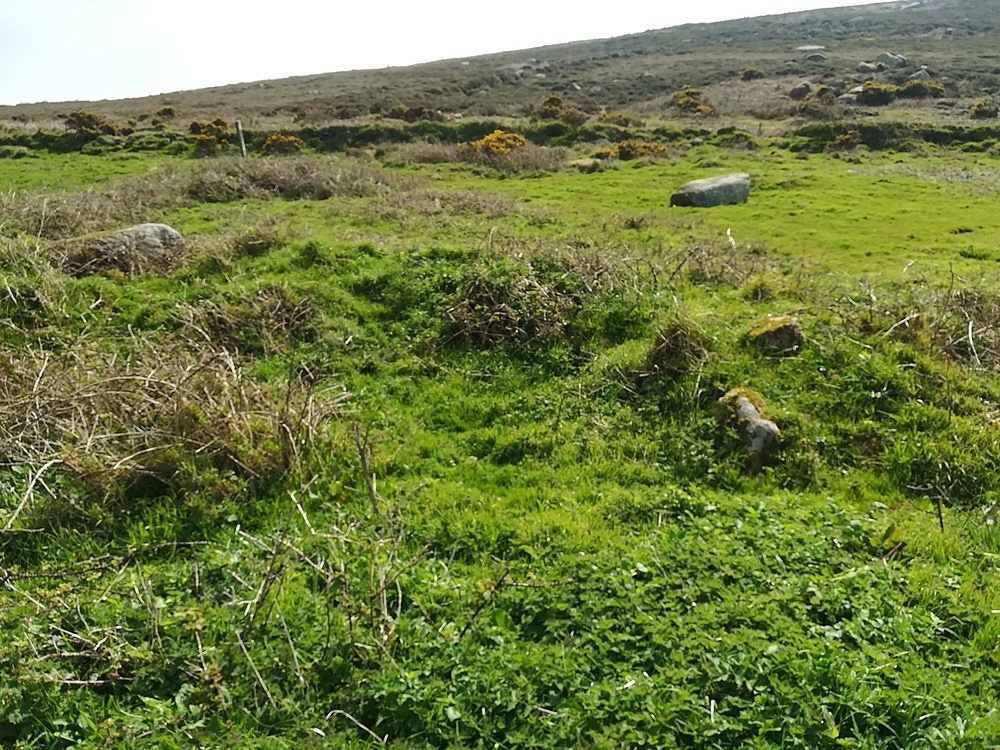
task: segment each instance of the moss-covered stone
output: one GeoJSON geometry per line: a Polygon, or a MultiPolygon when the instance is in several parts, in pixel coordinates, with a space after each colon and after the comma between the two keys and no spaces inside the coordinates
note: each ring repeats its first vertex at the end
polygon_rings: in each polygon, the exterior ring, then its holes
{"type": "Polygon", "coordinates": [[[749,327],[748,334],[760,348],[768,354],[781,355],[795,354],[802,347],[804,336],[800,323],[796,317],[788,315],[767,315],[752,322],[749,327]]]}

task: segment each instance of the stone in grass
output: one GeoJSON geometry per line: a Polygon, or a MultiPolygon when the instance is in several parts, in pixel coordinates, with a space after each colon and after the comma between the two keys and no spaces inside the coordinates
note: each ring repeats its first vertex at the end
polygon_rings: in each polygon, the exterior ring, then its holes
{"type": "Polygon", "coordinates": [[[753,321],[750,326],[749,334],[757,345],[766,353],[774,355],[793,355],[798,352],[804,341],[804,335],[800,324],[797,318],[787,315],[768,315],[753,321]]]}
{"type": "Polygon", "coordinates": [[[670,206],[693,207],[710,207],[742,203],[748,199],[751,184],[749,175],[745,173],[735,173],[718,177],[695,180],[685,184],[672,195],[670,201],[670,206]]]}
{"type": "Polygon", "coordinates": [[[764,399],[756,390],[746,387],[739,387],[731,390],[721,397],[716,404],[716,415],[719,421],[736,432],[749,456],[748,467],[754,473],[759,472],[780,437],[780,430],[774,422],[766,418],[764,399]]]}
{"type": "Polygon", "coordinates": [[[169,225],[157,223],[144,223],[106,234],[88,236],[69,240],[64,243],[63,251],[57,260],[58,267],[65,272],[78,277],[101,273],[116,272],[128,277],[153,272],[161,272],[169,269],[184,249],[185,244],[183,236],[169,225]]]}
{"type": "Polygon", "coordinates": [[[788,94],[791,99],[795,101],[801,101],[805,99],[808,94],[812,91],[812,87],[810,83],[806,81],[803,81],[791,89],[788,94]]]}
{"type": "Polygon", "coordinates": [[[881,62],[891,68],[899,68],[906,67],[909,63],[906,57],[888,52],[883,52],[877,56],[876,61],[881,62]]]}

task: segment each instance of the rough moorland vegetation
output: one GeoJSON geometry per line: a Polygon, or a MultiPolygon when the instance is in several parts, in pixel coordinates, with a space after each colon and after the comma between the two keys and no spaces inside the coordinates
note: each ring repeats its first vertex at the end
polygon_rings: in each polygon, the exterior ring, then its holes
{"type": "MultiPolygon", "coordinates": [[[[990,96],[938,73],[958,64],[945,51],[983,42],[978,4],[944,2],[864,10],[865,22],[810,13],[679,31],[694,44],[752,28],[740,44],[726,44],[734,80],[678,80],[650,98],[592,104],[603,83],[535,92],[520,111],[451,118],[420,101],[344,119],[339,114],[255,122],[237,107],[198,112],[162,102],[138,115],[83,104],[45,127],[9,120],[0,141],[0,666],[0,745],[7,747],[403,747],[992,748],[999,742],[1000,504],[1000,242],[994,210],[1000,190],[1000,132],[990,96]],[[670,207],[671,194],[685,182],[730,173],[751,175],[750,199],[711,208],[670,207]],[[804,74],[778,78],[757,46],[791,34],[801,43],[804,74]],[[852,79],[872,54],[863,30],[913,42],[885,59],[913,61],[852,79]],[[123,228],[138,224],[170,240],[168,254],[148,256],[123,228]],[[938,30],[938,10],[957,7],[968,17],[938,30]]],[[[640,42],[675,30],[608,41],[607,70],[647,57],[640,42]]],[[[521,78],[554,83],[559,66],[536,60],[521,78]]],[[[990,74],[976,69],[967,78],[988,87],[990,74]]]]}

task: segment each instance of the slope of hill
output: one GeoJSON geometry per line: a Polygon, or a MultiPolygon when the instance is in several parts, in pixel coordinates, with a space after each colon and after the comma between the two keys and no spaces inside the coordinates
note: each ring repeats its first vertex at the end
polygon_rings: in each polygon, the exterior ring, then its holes
{"type": "Polygon", "coordinates": [[[0,135],[0,718],[0,747],[179,747],[624,748],[895,750],[1000,747],[1000,227],[1000,126],[974,123],[962,97],[989,107],[991,22],[983,4],[940,0],[679,29],[396,71],[335,75],[122,102],[92,103],[64,123],[61,104],[18,109],[0,135]],[[937,100],[849,107],[818,86],[852,80],[857,63],[886,48],[910,56],[909,67],[875,74],[880,87],[926,63],[953,77],[943,106],[958,124],[942,124],[937,100]],[[751,175],[749,201],[710,208],[671,206],[671,192],[688,180],[731,172],[751,175]],[[423,97],[432,121],[400,122],[373,115],[333,122],[333,106],[391,107],[423,97]],[[696,68],[715,112],[685,113],[665,102],[696,68]],[[147,248],[115,229],[163,221],[185,238],[147,248]],[[429,103],[450,97],[457,110],[537,115],[439,121],[429,103]],[[234,113],[248,121],[249,158],[225,152],[234,113]],[[786,61],[809,73],[814,98],[793,103],[786,61]],[[633,113],[587,119],[576,109],[618,106],[633,113]],[[745,82],[734,72],[751,63],[766,77],[745,82]],[[804,46],[823,46],[826,60],[804,61],[804,46]]]}
{"type": "Polygon", "coordinates": [[[0,108],[0,118],[47,119],[79,106],[129,119],[172,105],[183,118],[239,117],[248,122],[275,117],[314,123],[383,112],[398,104],[477,116],[523,115],[549,91],[562,94],[587,111],[613,110],[662,111],[668,94],[687,85],[704,86],[736,81],[740,70],[752,65],[778,81],[809,77],[861,82],[856,66],[888,49],[905,55],[916,65],[926,65],[952,84],[956,94],[967,96],[1000,89],[1000,56],[996,51],[1000,34],[993,7],[979,0],[907,0],[900,2],[806,12],[701,25],[687,25],[612,38],[398,68],[310,75],[281,80],[252,82],[118,101],[23,105],[0,108]],[[807,62],[806,44],[824,46],[825,61],[807,62]]]}

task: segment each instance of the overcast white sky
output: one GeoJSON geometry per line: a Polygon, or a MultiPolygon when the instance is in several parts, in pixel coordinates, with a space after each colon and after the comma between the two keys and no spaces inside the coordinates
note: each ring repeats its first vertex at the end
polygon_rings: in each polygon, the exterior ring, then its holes
{"type": "Polygon", "coordinates": [[[605,38],[694,22],[706,22],[827,7],[870,4],[879,0],[636,0],[625,3],[575,4],[526,0],[468,2],[463,0],[297,0],[239,3],[203,0],[0,0],[0,104],[47,101],[119,99],[234,83],[338,71],[404,65],[574,41],[605,38]]]}

